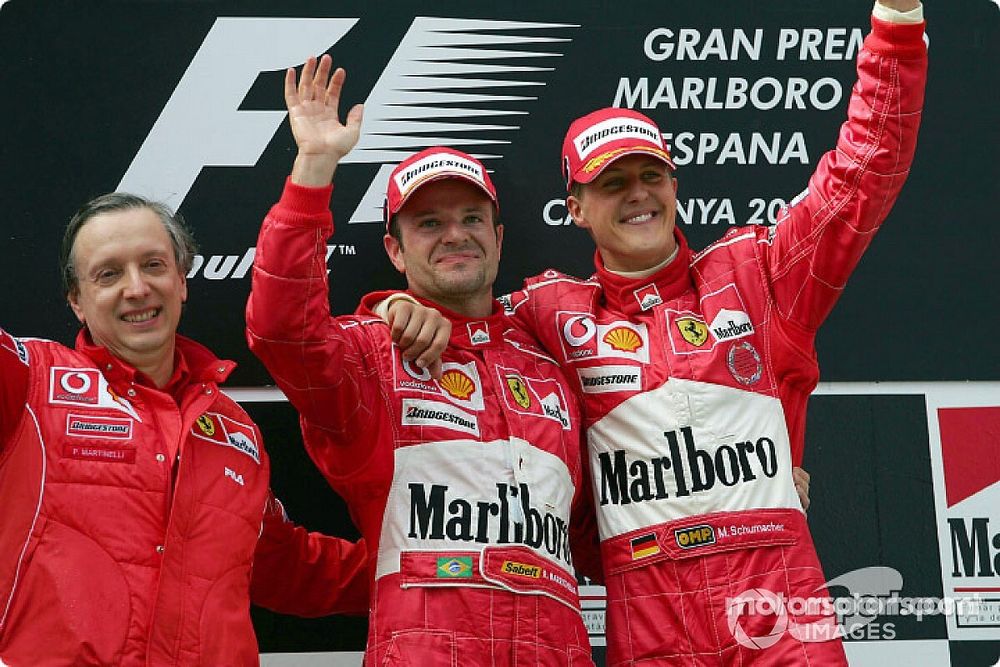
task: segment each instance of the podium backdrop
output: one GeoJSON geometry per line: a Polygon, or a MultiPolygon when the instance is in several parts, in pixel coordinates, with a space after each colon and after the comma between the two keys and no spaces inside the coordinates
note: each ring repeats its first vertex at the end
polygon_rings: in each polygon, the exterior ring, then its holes
{"type": "MultiPolygon", "coordinates": [[[[360,144],[338,170],[333,205],[337,231],[329,246],[333,310],[348,313],[366,290],[403,285],[382,252],[381,204],[388,172],[405,156],[428,145],[449,144],[482,157],[497,185],[506,235],[498,294],[550,266],[583,277],[592,271],[592,242],[568,220],[559,168],[560,143],[570,119],[597,107],[615,105],[639,109],[660,123],[678,163],[680,223],[693,248],[701,248],[735,225],[770,224],[779,206],[802,190],[818,157],[833,145],[854,77],[853,62],[870,17],[870,1],[564,2],[243,1],[162,0],[86,2],[13,0],[0,6],[0,193],[0,325],[15,335],[72,340],[77,326],[60,293],[57,259],[62,227],[81,202],[117,188],[152,196],[180,209],[194,229],[202,250],[189,277],[190,306],[180,330],[240,364],[229,385],[264,429],[274,468],[274,486],[294,519],[312,529],[356,537],[345,508],[303,454],[295,414],[244,345],[243,312],[259,222],[278,195],[295,153],[282,100],[282,71],[324,51],[349,72],[342,107],[364,101],[367,113],[360,144]]],[[[833,593],[840,597],[982,599],[975,611],[905,614],[893,609],[848,619],[851,664],[992,665],[1000,658],[1000,376],[997,181],[1000,1],[961,0],[927,3],[930,69],[924,118],[914,168],[899,200],[817,340],[823,380],[810,406],[805,466],[813,475],[810,521],[833,593]]],[[[355,664],[364,644],[364,619],[298,620],[254,610],[262,653],[321,653],[315,664],[355,664]]],[[[599,659],[603,654],[603,590],[587,586],[585,612],[599,659]]],[[[304,655],[281,664],[310,664],[304,655]]]]}

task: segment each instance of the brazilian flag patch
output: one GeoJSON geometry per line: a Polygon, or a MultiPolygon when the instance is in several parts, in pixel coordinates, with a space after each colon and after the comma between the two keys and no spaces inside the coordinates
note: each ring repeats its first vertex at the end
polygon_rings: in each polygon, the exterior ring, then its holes
{"type": "Polygon", "coordinates": [[[439,578],[468,578],[472,576],[472,557],[442,557],[437,559],[437,565],[436,576],[439,578]]]}

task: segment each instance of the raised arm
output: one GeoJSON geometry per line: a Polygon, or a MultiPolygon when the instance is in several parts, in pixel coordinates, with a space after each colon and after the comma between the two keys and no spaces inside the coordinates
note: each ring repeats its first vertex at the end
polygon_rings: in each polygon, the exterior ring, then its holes
{"type": "Polygon", "coordinates": [[[836,148],[822,157],[807,187],[782,214],[775,229],[757,229],[777,308],[783,317],[813,331],[822,323],[842,291],[849,276],[894,203],[907,176],[913,158],[923,102],[927,63],[921,7],[915,0],[890,0],[875,5],[871,29],[857,58],[857,80],[848,104],[848,118],[841,128],[836,148]]]}
{"type": "Polygon", "coordinates": [[[355,323],[330,317],[325,239],[334,232],[329,202],[332,191],[332,177],[341,158],[357,143],[363,113],[360,104],[351,110],[343,124],[337,111],[346,74],[339,68],[331,74],[331,58],[324,55],[319,61],[310,57],[298,82],[293,68],[286,73],[284,92],[292,131],[299,151],[279,202],[270,210],[261,229],[255,257],[251,292],[247,306],[247,335],[250,346],[300,413],[313,425],[345,432],[366,422],[375,401],[370,395],[372,384],[358,380],[361,374],[378,372],[364,335],[352,330],[355,323]]]}

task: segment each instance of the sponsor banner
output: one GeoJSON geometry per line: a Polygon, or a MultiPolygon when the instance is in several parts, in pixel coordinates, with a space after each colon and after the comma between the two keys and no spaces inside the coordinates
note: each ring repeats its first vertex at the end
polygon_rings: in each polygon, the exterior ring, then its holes
{"type": "MultiPolygon", "coordinates": [[[[536,448],[523,440],[480,442],[469,439],[406,446],[395,449],[395,476],[385,509],[377,576],[400,570],[400,554],[436,552],[438,556],[456,555],[457,551],[479,552],[488,546],[523,549],[527,553],[507,559],[540,566],[542,562],[572,572],[568,527],[569,510],[574,491],[565,462],[554,455],[536,448]]],[[[443,575],[436,566],[420,570],[430,579],[440,579],[443,575]]],[[[455,565],[447,571],[457,577],[462,571],[455,565]]]]}
{"type": "Polygon", "coordinates": [[[1000,391],[984,391],[981,387],[953,385],[926,392],[926,396],[942,581],[945,597],[968,604],[947,616],[949,638],[955,640],[1000,640],[1000,453],[997,436],[1000,431],[1000,391]]]}

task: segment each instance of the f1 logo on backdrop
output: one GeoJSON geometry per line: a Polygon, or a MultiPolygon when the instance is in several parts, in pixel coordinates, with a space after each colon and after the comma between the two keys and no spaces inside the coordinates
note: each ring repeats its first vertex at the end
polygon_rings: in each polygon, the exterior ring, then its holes
{"type": "MultiPolygon", "coordinates": [[[[457,145],[471,153],[478,146],[502,144],[490,132],[518,130],[520,126],[496,119],[525,113],[514,105],[530,98],[505,94],[511,86],[540,86],[539,68],[522,66],[524,59],[560,56],[553,47],[570,39],[548,35],[512,35],[505,32],[579,27],[575,25],[488,20],[416,17],[368,96],[361,140],[343,162],[382,165],[356,209],[349,223],[381,222],[385,188],[392,168],[411,153],[431,145],[457,145]],[[525,50],[525,44],[543,44],[546,52],[525,50]],[[464,133],[460,141],[452,134],[464,133]]],[[[238,109],[260,72],[279,70],[303,63],[307,57],[327,51],[354,27],[359,18],[325,18],[221,17],[216,20],[117,188],[146,196],[178,209],[204,166],[254,166],[286,116],[286,111],[242,111],[238,109]]],[[[493,152],[475,154],[481,159],[501,157],[493,152]]]]}

